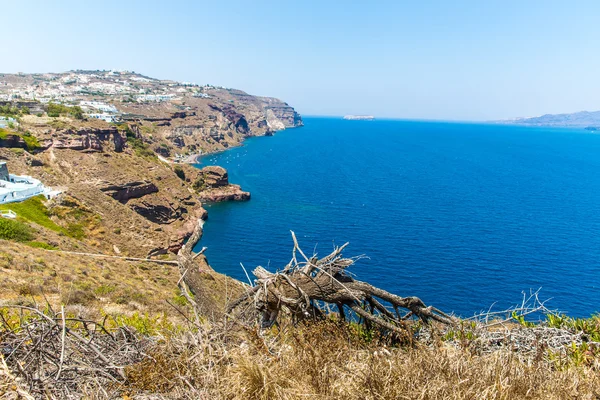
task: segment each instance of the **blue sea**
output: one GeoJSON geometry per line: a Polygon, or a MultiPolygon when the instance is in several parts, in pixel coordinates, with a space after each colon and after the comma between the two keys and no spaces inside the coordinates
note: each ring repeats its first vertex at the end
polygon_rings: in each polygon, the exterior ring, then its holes
{"type": "Polygon", "coordinates": [[[345,256],[366,255],[350,269],[357,277],[401,296],[419,296],[427,303],[465,317],[492,307],[498,311],[522,302],[522,293],[540,289],[540,299],[550,299],[548,306],[575,316],[587,316],[600,311],[600,135],[581,129],[538,128],[498,125],[383,120],[369,121],[347,121],[335,118],[305,118],[305,127],[278,132],[275,136],[251,138],[241,147],[202,158],[200,166],[218,164],[228,169],[230,181],[253,193],[250,202],[207,205],[209,216],[200,246],[207,246],[207,259],[217,271],[247,281],[241,262],[249,272],[259,265],[275,271],[289,262],[293,245],[289,230],[295,231],[305,252],[327,255],[334,246],[349,242],[345,256]]]}

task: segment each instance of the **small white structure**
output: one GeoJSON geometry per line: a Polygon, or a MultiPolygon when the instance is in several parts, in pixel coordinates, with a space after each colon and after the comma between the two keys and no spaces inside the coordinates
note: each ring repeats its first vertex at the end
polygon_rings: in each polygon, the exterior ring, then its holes
{"type": "Polygon", "coordinates": [[[145,95],[140,95],[136,96],[137,103],[138,102],[165,102],[173,100],[175,96],[172,94],[161,95],[159,94],[156,95],[152,94],[147,94],[145,95]]]}
{"type": "Polygon", "coordinates": [[[9,124],[12,124],[16,126],[18,125],[18,121],[16,121],[16,119],[8,117],[0,116],[0,128],[5,128],[9,126],[9,124]]]}
{"type": "Polygon", "coordinates": [[[98,110],[103,112],[104,113],[117,113],[118,109],[113,105],[101,102],[93,101],[81,101],[80,103],[80,107],[89,109],[90,108],[98,110]]]}
{"type": "Polygon", "coordinates": [[[14,211],[10,210],[4,210],[0,211],[0,217],[10,219],[16,219],[17,215],[14,211]]]}
{"type": "Polygon", "coordinates": [[[54,197],[60,193],[44,186],[40,181],[28,176],[20,176],[12,174],[9,174],[7,166],[5,162],[0,162],[0,204],[22,201],[41,194],[49,199],[54,197]]]}
{"type": "Polygon", "coordinates": [[[98,119],[106,121],[106,122],[113,123],[117,121],[117,115],[105,113],[91,113],[86,115],[87,118],[98,119]]]}

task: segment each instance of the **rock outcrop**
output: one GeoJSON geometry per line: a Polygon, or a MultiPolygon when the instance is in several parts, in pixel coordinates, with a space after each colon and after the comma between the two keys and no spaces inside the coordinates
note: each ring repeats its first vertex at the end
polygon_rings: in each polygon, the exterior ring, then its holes
{"type": "Polygon", "coordinates": [[[205,190],[197,193],[201,201],[211,203],[227,201],[245,201],[250,200],[251,196],[249,192],[243,191],[239,185],[233,185],[233,184],[222,188],[210,189],[205,190]]]}
{"type": "Polygon", "coordinates": [[[280,122],[283,129],[303,126],[303,122],[301,116],[296,112],[294,108],[290,106],[286,103],[278,99],[269,97],[258,97],[263,104],[264,109],[267,121],[272,125],[275,121],[275,120],[280,122]]]}
{"type": "Polygon", "coordinates": [[[19,135],[15,134],[7,134],[6,137],[0,140],[0,147],[3,148],[18,148],[27,149],[27,145],[23,138],[19,135]]]}
{"type": "Polygon", "coordinates": [[[193,185],[196,190],[201,201],[210,202],[235,201],[246,201],[250,199],[250,193],[242,190],[239,185],[234,185],[229,183],[227,170],[219,166],[207,166],[200,170],[198,177],[193,185]]]}
{"type": "Polygon", "coordinates": [[[146,181],[138,181],[134,182],[131,182],[120,185],[112,185],[100,188],[100,190],[114,199],[122,203],[127,203],[129,199],[142,197],[152,193],[158,192],[158,188],[154,183],[146,181]]]}
{"type": "Polygon", "coordinates": [[[225,168],[218,166],[207,166],[200,171],[204,178],[203,181],[204,185],[208,188],[216,188],[223,187],[229,185],[228,174],[225,168]]]}
{"type": "Polygon", "coordinates": [[[117,152],[122,152],[125,145],[126,140],[115,127],[110,127],[103,129],[88,128],[72,129],[55,132],[50,140],[49,147],[57,149],[68,149],[82,151],[100,151],[111,150],[117,152]]]}

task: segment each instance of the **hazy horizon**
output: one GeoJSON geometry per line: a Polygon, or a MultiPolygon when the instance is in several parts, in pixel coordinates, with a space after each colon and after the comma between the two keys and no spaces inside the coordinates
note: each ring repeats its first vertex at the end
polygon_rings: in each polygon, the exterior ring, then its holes
{"type": "Polygon", "coordinates": [[[76,1],[60,1],[50,4],[37,0],[24,7],[12,2],[3,6],[5,31],[11,39],[4,43],[2,73],[61,72],[78,69],[106,69],[131,70],[157,78],[206,83],[240,89],[252,94],[277,97],[287,102],[304,115],[369,114],[381,118],[463,121],[486,121],[600,109],[596,93],[600,92],[600,80],[596,78],[596,64],[600,59],[595,44],[600,37],[600,28],[595,20],[600,11],[600,4],[590,1],[580,1],[568,4],[557,1],[505,2],[461,2],[460,6],[435,0],[428,5],[380,1],[377,5],[309,2],[294,4],[266,1],[249,4],[239,1],[217,4],[210,2],[174,1],[167,5],[156,1],[104,2],[92,5],[76,1]]]}

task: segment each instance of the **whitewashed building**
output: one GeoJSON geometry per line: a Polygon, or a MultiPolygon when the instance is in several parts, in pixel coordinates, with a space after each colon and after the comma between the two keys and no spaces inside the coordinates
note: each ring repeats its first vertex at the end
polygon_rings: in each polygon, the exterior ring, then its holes
{"type": "Polygon", "coordinates": [[[60,192],[46,187],[38,180],[28,176],[20,176],[9,173],[6,162],[0,162],[0,204],[22,201],[38,195],[43,195],[49,199],[59,194],[60,192]]]}
{"type": "Polygon", "coordinates": [[[118,117],[117,115],[105,113],[90,113],[85,115],[87,118],[96,119],[102,120],[109,123],[113,123],[117,121],[118,117]]]}

